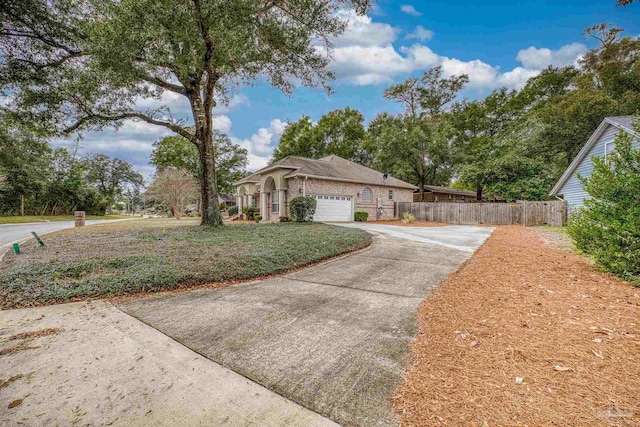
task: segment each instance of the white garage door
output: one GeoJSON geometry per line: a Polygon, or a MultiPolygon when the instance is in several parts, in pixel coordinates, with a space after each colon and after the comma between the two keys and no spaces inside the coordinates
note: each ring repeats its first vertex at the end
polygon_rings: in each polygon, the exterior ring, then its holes
{"type": "Polygon", "coordinates": [[[318,195],[313,197],[315,197],[317,201],[316,213],[313,218],[314,221],[353,221],[352,204],[352,198],[348,196],[338,196],[318,195]]]}

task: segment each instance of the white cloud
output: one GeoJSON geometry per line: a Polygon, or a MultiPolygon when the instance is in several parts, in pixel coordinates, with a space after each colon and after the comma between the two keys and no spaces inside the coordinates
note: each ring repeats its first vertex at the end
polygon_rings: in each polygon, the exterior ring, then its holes
{"type": "Polygon", "coordinates": [[[578,43],[574,43],[564,46],[557,50],[553,50],[546,48],[537,48],[533,46],[519,51],[517,55],[516,59],[522,63],[525,68],[530,69],[542,69],[551,65],[556,67],[576,64],[578,59],[588,50],[584,44],[578,43]]]}
{"type": "Polygon", "coordinates": [[[213,129],[226,134],[228,134],[231,132],[232,124],[232,120],[227,116],[225,115],[213,116],[213,129]]]}
{"type": "Polygon", "coordinates": [[[405,38],[408,39],[416,39],[422,42],[433,39],[434,33],[434,32],[430,30],[425,29],[423,26],[419,25],[414,29],[414,31],[408,34],[405,38]]]}
{"type": "Polygon", "coordinates": [[[232,142],[248,150],[248,170],[256,170],[266,166],[272,154],[273,150],[277,144],[287,124],[279,119],[275,119],[270,122],[269,127],[261,128],[248,139],[241,139],[232,137],[232,142]]]}
{"type": "Polygon", "coordinates": [[[503,71],[499,67],[477,59],[467,61],[438,54],[420,42],[427,40],[433,36],[432,32],[421,26],[416,27],[406,38],[420,41],[410,46],[403,46],[396,48],[393,44],[397,39],[397,31],[388,25],[375,22],[369,17],[358,17],[350,12],[343,12],[348,18],[349,25],[345,39],[336,45],[330,66],[336,75],[339,83],[363,86],[394,82],[400,76],[422,71],[440,65],[447,77],[464,73],[468,75],[470,80],[468,87],[479,89],[493,89],[504,86],[511,88],[522,88],[528,79],[536,75],[548,65],[560,66],[575,63],[586,50],[586,46],[579,43],[575,43],[564,46],[557,50],[530,48],[522,50],[517,54],[517,59],[523,66],[503,71]]]}
{"type": "Polygon", "coordinates": [[[420,16],[423,14],[422,13],[416,10],[414,6],[410,5],[402,5],[401,8],[400,8],[403,13],[414,16],[420,16]]]}
{"type": "Polygon", "coordinates": [[[390,25],[383,23],[373,22],[371,17],[364,15],[359,15],[352,10],[342,10],[337,13],[339,17],[347,22],[347,30],[341,35],[333,41],[336,47],[357,46],[373,46],[386,45],[391,43],[397,38],[397,30],[390,25]]]}

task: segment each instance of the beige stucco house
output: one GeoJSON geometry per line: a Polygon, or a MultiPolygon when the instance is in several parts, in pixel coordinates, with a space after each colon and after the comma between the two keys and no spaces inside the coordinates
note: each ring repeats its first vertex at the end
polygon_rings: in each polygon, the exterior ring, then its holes
{"type": "Polygon", "coordinates": [[[369,213],[369,220],[392,219],[395,215],[395,202],[412,202],[413,192],[417,187],[413,185],[337,156],[332,155],[321,159],[313,159],[289,156],[270,165],[235,183],[237,203],[240,209],[245,206],[257,206],[264,221],[276,221],[282,216],[289,216],[289,201],[298,196],[310,196],[318,199],[314,221],[353,221],[355,211],[364,211],[369,213]]]}

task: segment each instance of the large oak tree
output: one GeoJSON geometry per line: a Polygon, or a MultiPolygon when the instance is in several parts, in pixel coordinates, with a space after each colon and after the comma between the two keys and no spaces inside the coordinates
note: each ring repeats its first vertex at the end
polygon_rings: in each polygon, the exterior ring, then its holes
{"type": "Polygon", "coordinates": [[[333,39],[347,28],[336,12],[342,7],[352,7],[359,13],[366,13],[370,0],[30,0],[10,1],[0,4],[0,18],[3,22],[0,37],[0,88],[13,99],[11,109],[18,111],[23,119],[55,125],[57,131],[67,133],[122,125],[124,120],[133,119],[164,127],[187,139],[197,147],[201,166],[202,224],[221,225],[216,192],[212,113],[218,102],[224,100],[229,88],[261,79],[290,95],[295,84],[325,87],[333,75],[327,70],[333,39]],[[165,101],[177,98],[187,99],[190,109],[189,117],[177,119],[165,101]],[[158,107],[140,109],[138,100],[156,98],[158,107]]]}

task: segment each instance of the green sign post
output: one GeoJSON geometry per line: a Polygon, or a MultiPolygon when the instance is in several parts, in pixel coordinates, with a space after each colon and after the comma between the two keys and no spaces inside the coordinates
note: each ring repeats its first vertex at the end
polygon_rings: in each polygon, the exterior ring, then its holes
{"type": "Polygon", "coordinates": [[[41,239],[35,231],[32,231],[31,233],[34,237],[38,243],[41,248],[44,248],[45,246],[44,242],[41,239]]]}
{"type": "Polygon", "coordinates": [[[18,243],[14,243],[13,245],[13,249],[15,253],[15,254],[19,255],[20,253],[20,248],[18,243]]]}

